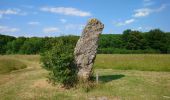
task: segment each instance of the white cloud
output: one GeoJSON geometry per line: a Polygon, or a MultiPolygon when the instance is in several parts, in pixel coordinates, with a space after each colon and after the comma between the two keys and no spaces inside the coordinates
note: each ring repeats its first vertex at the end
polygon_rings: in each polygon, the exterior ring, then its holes
{"type": "Polygon", "coordinates": [[[137,17],[144,17],[150,15],[152,13],[159,12],[166,8],[166,5],[163,5],[158,8],[156,9],[147,8],[143,8],[135,10],[135,14],[132,16],[137,17]]]}
{"type": "Polygon", "coordinates": [[[128,19],[130,20],[126,20],[125,23],[125,24],[129,24],[134,22],[136,20],[134,19],[128,19]]]}
{"type": "Polygon", "coordinates": [[[125,20],[124,22],[120,22],[116,23],[116,26],[122,26],[130,24],[134,22],[136,20],[132,18],[132,19],[125,20]]]}
{"type": "Polygon", "coordinates": [[[61,19],[59,20],[63,23],[66,23],[68,21],[65,19],[61,19]]]}
{"type": "Polygon", "coordinates": [[[5,10],[0,10],[0,14],[18,14],[20,11],[20,9],[9,9],[5,10]]]}
{"type": "Polygon", "coordinates": [[[82,17],[91,16],[91,13],[90,12],[82,11],[78,9],[70,7],[42,7],[41,10],[44,11],[54,13],[62,14],[67,15],[78,16],[82,17]]]}
{"type": "Polygon", "coordinates": [[[20,30],[17,28],[13,28],[6,26],[0,26],[0,33],[7,33],[16,32],[20,30]]]}
{"type": "Polygon", "coordinates": [[[43,31],[45,33],[49,33],[60,32],[60,29],[57,27],[46,27],[48,28],[44,28],[43,31]]]}
{"type": "Polygon", "coordinates": [[[143,8],[135,10],[135,14],[132,16],[137,17],[142,17],[147,16],[153,11],[151,9],[147,8],[143,8]]]}
{"type": "Polygon", "coordinates": [[[21,10],[19,9],[15,9],[17,8],[13,9],[0,10],[0,18],[3,18],[4,15],[27,15],[27,13],[25,12],[21,12],[21,10]]]}
{"type": "Polygon", "coordinates": [[[32,21],[27,23],[30,25],[39,25],[40,23],[36,21],[32,21]]]}

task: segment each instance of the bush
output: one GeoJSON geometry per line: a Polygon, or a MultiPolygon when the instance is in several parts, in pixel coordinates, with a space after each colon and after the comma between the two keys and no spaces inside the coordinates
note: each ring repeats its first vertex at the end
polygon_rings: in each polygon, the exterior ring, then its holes
{"type": "Polygon", "coordinates": [[[43,64],[43,68],[44,68],[50,71],[49,76],[49,81],[53,83],[54,85],[57,82],[61,83],[64,87],[68,88],[74,86],[77,81],[77,70],[74,61],[73,49],[73,45],[68,44],[63,42],[62,38],[61,41],[60,41],[53,47],[51,51],[48,51],[42,54],[41,55],[41,60],[43,64]]]}

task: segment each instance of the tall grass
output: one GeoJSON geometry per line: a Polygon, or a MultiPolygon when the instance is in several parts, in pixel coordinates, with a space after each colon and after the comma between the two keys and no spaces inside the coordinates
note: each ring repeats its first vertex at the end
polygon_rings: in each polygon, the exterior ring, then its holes
{"type": "Polygon", "coordinates": [[[17,57],[7,56],[0,56],[0,74],[8,73],[14,70],[17,70],[22,69],[27,67],[27,65],[21,61],[17,59],[21,59],[17,57]]]}
{"type": "Polygon", "coordinates": [[[98,54],[95,63],[95,68],[117,69],[126,70],[133,70],[150,71],[170,71],[170,55],[156,54],[98,54]]]}

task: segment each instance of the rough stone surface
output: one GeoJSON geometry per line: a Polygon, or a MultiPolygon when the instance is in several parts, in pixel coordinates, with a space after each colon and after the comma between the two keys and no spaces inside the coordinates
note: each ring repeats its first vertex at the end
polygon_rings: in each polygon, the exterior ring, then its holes
{"type": "Polygon", "coordinates": [[[78,74],[79,78],[87,79],[91,76],[92,72],[92,67],[96,56],[98,45],[99,35],[101,34],[104,27],[104,26],[99,20],[95,19],[90,19],[84,29],[81,36],[78,41],[75,48],[74,53],[75,57],[75,61],[77,65],[78,69],[78,74]]]}

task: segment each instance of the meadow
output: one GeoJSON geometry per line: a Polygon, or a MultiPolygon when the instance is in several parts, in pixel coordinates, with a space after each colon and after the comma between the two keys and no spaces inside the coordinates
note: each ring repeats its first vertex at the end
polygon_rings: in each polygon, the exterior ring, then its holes
{"type": "Polygon", "coordinates": [[[96,62],[94,66],[97,68],[112,69],[129,70],[133,70],[150,71],[166,71],[170,72],[170,55],[168,54],[99,54],[101,55],[97,55],[96,62]]]}
{"type": "Polygon", "coordinates": [[[117,100],[166,100],[170,99],[170,55],[156,54],[112,54],[114,55],[108,54],[98,54],[94,66],[94,74],[97,73],[99,74],[99,84],[98,84],[87,92],[82,88],[77,87],[69,89],[65,89],[58,85],[54,86],[48,83],[47,78],[48,72],[40,67],[41,65],[39,61],[39,55],[6,55],[0,56],[0,94],[1,100],[96,100],[100,99],[117,100]]]}
{"type": "Polygon", "coordinates": [[[16,59],[12,59],[11,57],[1,56],[0,59],[0,74],[3,74],[8,73],[14,70],[18,70],[21,69],[26,68],[26,64],[25,64],[22,62],[16,59]]]}

